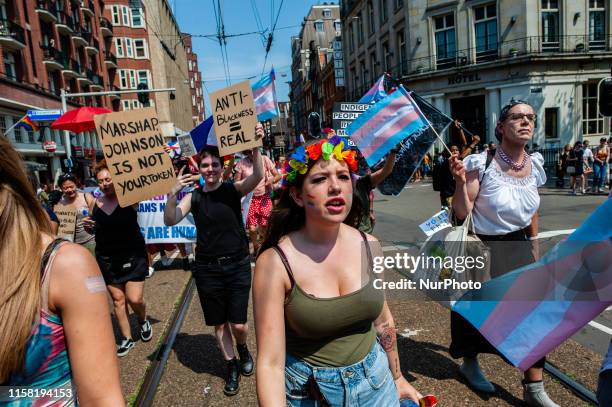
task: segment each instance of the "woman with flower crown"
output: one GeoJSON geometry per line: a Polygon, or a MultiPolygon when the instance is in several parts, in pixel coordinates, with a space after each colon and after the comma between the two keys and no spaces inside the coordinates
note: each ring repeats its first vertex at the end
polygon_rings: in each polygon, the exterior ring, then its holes
{"type": "Polygon", "coordinates": [[[283,181],[284,188],[279,203],[272,212],[269,228],[257,260],[253,285],[253,300],[258,349],[257,360],[257,392],[260,406],[313,406],[318,405],[341,406],[398,406],[400,398],[417,402],[421,396],[403,376],[400,369],[394,321],[382,291],[374,288],[373,280],[382,276],[372,274],[372,258],[383,254],[375,238],[349,226],[359,224],[357,218],[366,214],[355,199],[351,174],[357,170],[355,151],[349,150],[340,137],[334,136],[329,139],[312,142],[300,147],[289,157],[283,181]]]}

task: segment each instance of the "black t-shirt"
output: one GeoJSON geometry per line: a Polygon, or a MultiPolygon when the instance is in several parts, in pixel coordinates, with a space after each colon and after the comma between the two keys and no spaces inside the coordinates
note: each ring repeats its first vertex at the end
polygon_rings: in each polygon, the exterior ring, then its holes
{"type": "Polygon", "coordinates": [[[194,217],[197,233],[196,257],[205,258],[220,256],[236,256],[241,254],[248,255],[248,243],[241,211],[241,196],[232,183],[226,182],[213,191],[207,192],[197,189],[192,192],[191,205],[191,211],[194,217]]]}
{"type": "Polygon", "coordinates": [[[358,225],[358,229],[366,233],[371,233],[373,229],[372,221],[369,216],[370,208],[370,193],[373,188],[371,180],[371,175],[370,174],[360,177],[355,183],[355,194],[359,201],[363,210],[363,215],[360,219],[360,224],[358,225]]]}
{"type": "Polygon", "coordinates": [[[445,158],[442,164],[438,164],[441,166],[439,174],[440,178],[440,196],[443,198],[453,197],[455,190],[455,181],[450,170],[450,163],[449,159],[445,158]]]}
{"type": "Polygon", "coordinates": [[[95,239],[96,243],[95,252],[99,255],[120,258],[137,254],[140,255],[146,255],[145,241],[138,223],[137,216],[137,211],[132,206],[124,207],[117,206],[111,214],[107,215],[104,211],[94,204],[92,219],[96,222],[95,231],[95,239]]]}

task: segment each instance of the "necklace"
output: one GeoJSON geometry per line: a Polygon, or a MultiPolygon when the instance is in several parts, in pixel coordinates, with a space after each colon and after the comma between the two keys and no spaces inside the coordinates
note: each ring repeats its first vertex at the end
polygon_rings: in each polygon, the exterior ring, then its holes
{"type": "Polygon", "coordinates": [[[523,169],[527,163],[529,155],[524,152],[523,153],[523,158],[521,163],[520,164],[516,162],[499,146],[497,150],[501,159],[507,164],[515,171],[519,171],[523,169]]]}

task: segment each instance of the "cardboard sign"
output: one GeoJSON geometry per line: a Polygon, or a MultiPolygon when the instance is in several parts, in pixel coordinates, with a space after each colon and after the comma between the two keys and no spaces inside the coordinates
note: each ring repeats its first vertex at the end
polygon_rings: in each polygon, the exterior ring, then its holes
{"type": "Polygon", "coordinates": [[[211,107],[213,111],[213,117],[214,131],[218,142],[218,146],[221,156],[229,155],[238,152],[254,148],[262,145],[262,139],[255,140],[255,127],[257,123],[257,118],[255,112],[255,105],[249,80],[237,84],[212,93],[210,95],[211,107]]]}
{"type": "Polygon", "coordinates": [[[181,153],[185,157],[191,157],[197,154],[192,138],[190,134],[185,134],[183,135],[177,136],[177,138],[181,153]]]}
{"type": "Polygon", "coordinates": [[[161,133],[160,125],[154,108],[148,108],[93,116],[97,133],[103,147],[103,152],[111,174],[118,201],[121,207],[126,207],[154,196],[167,193],[175,183],[175,175],[170,156],[164,152],[164,139],[161,133]]]}
{"type": "Polygon", "coordinates": [[[448,227],[452,226],[449,219],[449,214],[445,209],[433,215],[430,219],[419,225],[420,229],[429,237],[438,231],[448,227]]]}
{"type": "MultiPolygon", "coordinates": [[[[370,108],[372,104],[337,102],[334,106],[332,114],[332,126],[338,136],[349,137],[345,130],[348,125],[365,111],[370,108]]],[[[349,138],[349,145],[354,147],[354,143],[349,138]]]]}
{"type": "Polygon", "coordinates": [[[70,241],[74,241],[74,237],[76,226],[76,221],[77,209],[71,206],[59,205],[54,206],[54,211],[58,218],[60,222],[58,230],[58,237],[63,238],[70,241]]]}

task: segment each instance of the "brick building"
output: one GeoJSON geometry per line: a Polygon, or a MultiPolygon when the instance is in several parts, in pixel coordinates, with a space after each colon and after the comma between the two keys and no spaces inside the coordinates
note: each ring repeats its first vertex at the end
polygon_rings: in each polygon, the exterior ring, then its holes
{"type": "Polygon", "coordinates": [[[192,38],[190,34],[184,33],[182,35],[187,54],[188,69],[192,103],[192,110],[193,128],[204,120],[204,101],[202,89],[202,76],[199,70],[197,54],[193,52],[192,45],[192,38]]]}

